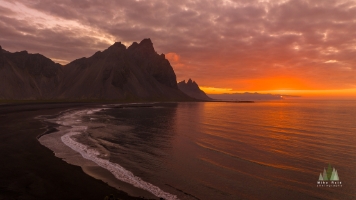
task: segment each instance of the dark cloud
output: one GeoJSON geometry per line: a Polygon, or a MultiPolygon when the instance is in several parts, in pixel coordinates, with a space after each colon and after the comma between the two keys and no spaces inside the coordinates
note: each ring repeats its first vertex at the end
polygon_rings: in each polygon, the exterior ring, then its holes
{"type": "Polygon", "coordinates": [[[122,41],[126,44],[149,37],[153,40],[156,50],[160,53],[172,53],[180,58],[171,61],[179,80],[191,77],[202,85],[242,90],[246,89],[242,81],[277,77],[285,81],[289,78],[298,79],[300,86],[295,85],[295,89],[301,89],[307,85],[309,89],[331,89],[355,87],[356,79],[356,39],[354,35],[356,27],[356,5],[355,1],[317,0],[273,0],[267,1],[251,0],[197,1],[191,0],[173,1],[143,0],[100,1],[82,0],[43,0],[23,1],[7,1],[7,6],[0,8],[0,35],[0,43],[5,49],[14,50],[28,49],[33,52],[38,52],[50,57],[69,61],[78,57],[89,56],[97,50],[106,49],[111,40],[122,41]],[[35,11],[53,17],[48,21],[59,24],[50,27],[45,23],[26,20],[26,16],[21,19],[21,12],[15,12],[18,5],[23,5],[35,11]],[[99,37],[101,35],[112,39],[105,40],[99,37]],[[71,23],[61,23],[62,20],[71,23]]]}

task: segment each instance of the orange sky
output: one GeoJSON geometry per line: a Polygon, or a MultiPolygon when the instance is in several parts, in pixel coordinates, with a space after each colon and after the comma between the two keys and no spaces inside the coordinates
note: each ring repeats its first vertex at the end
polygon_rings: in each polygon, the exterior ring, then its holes
{"type": "MultiPolygon", "coordinates": [[[[283,94],[295,96],[298,96],[298,98],[319,99],[356,99],[356,89],[349,89],[327,90],[293,90],[295,89],[287,90],[266,90],[256,91],[258,90],[250,91],[237,91],[233,90],[230,88],[222,88],[206,87],[202,86],[204,87],[199,87],[207,94],[213,94],[234,93],[255,92],[263,94],[281,94],[283,97],[283,94]]],[[[290,97],[286,97],[284,98],[288,98],[290,97]]]]}
{"type": "Polygon", "coordinates": [[[96,51],[105,49],[118,40],[127,46],[145,38],[151,38],[158,53],[164,53],[176,72],[177,81],[193,79],[208,93],[217,93],[252,92],[297,95],[306,97],[341,98],[356,98],[356,42],[355,38],[356,26],[356,2],[352,0],[324,1],[306,0],[249,0],[195,1],[191,0],[173,1],[146,0],[138,1],[125,0],[119,1],[107,0],[105,4],[94,0],[81,1],[61,0],[42,0],[34,1],[16,0],[12,1],[0,0],[0,46],[11,52],[25,50],[31,53],[40,53],[63,65],[77,58],[92,56],[96,51]]]}
{"type": "Polygon", "coordinates": [[[347,98],[356,99],[356,88],[350,88],[346,89],[342,88],[336,88],[330,87],[330,89],[326,88],[320,89],[316,89],[312,87],[318,84],[313,85],[312,81],[308,84],[304,80],[293,77],[271,77],[258,79],[238,80],[236,82],[237,85],[246,85],[246,90],[238,90],[231,88],[218,88],[206,86],[201,86],[201,89],[208,94],[231,93],[255,92],[262,93],[280,94],[300,96],[310,98],[315,98],[319,97],[326,98],[335,98],[339,97],[345,99],[343,98],[347,98]]]}
{"type": "MultiPolygon", "coordinates": [[[[210,78],[199,80],[198,84],[199,84],[202,90],[209,94],[234,93],[254,92],[291,95],[295,95],[310,98],[327,98],[356,99],[356,80],[355,69],[349,69],[335,66],[335,69],[323,69],[329,67],[330,63],[318,64],[315,66],[311,66],[307,69],[302,70],[296,69],[292,67],[285,69],[283,67],[277,68],[267,66],[269,63],[264,63],[265,68],[264,68],[263,73],[245,72],[251,75],[246,77],[226,78],[222,78],[213,82],[210,78]]],[[[181,61],[181,56],[174,53],[169,53],[167,57],[175,68],[190,68],[181,61]]],[[[293,59],[297,61],[301,57],[294,57],[293,59]]],[[[218,74],[218,70],[214,75],[214,76],[218,74]]]]}

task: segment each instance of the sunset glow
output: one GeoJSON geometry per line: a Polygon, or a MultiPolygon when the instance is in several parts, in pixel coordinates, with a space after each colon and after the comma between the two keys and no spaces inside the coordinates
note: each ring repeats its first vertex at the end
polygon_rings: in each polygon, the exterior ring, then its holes
{"type": "Polygon", "coordinates": [[[249,92],[274,93],[281,91],[291,95],[350,98],[356,98],[356,41],[354,35],[356,24],[356,2],[351,0],[329,1],[296,0],[266,1],[257,0],[245,1],[170,1],[163,3],[157,0],[149,1],[108,1],[104,4],[94,1],[64,1],[54,0],[26,1],[18,0],[12,1],[0,0],[0,45],[5,49],[12,52],[26,50],[32,53],[40,53],[61,64],[66,64],[79,57],[89,57],[97,51],[105,49],[117,40],[128,46],[135,41],[140,41],[144,38],[151,38],[158,53],[164,53],[174,69],[178,81],[192,79],[198,83],[206,93],[216,94],[220,93],[249,92]]]}
{"type": "Polygon", "coordinates": [[[221,88],[203,87],[199,87],[207,94],[217,94],[232,93],[243,93],[248,92],[253,93],[255,92],[263,94],[273,94],[288,95],[284,98],[292,98],[288,96],[293,96],[307,98],[321,98],[336,99],[340,98],[341,99],[355,99],[356,97],[356,89],[351,89],[329,90],[272,90],[250,91],[239,91],[226,88],[221,88]]]}

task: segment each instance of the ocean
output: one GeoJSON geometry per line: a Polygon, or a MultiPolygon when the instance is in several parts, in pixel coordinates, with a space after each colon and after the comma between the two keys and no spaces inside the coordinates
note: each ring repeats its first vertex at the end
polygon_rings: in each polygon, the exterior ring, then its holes
{"type": "MultiPolygon", "coordinates": [[[[356,199],[356,116],[356,101],[298,100],[279,100],[250,103],[214,102],[198,102],[102,105],[95,108],[67,110],[54,116],[41,116],[42,120],[58,130],[42,136],[39,141],[53,151],[55,155],[62,158],[69,163],[81,166],[88,174],[100,179],[107,180],[103,174],[90,169],[106,169],[119,183],[117,187],[124,190],[131,187],[147,192],[141,194],[150,198],[179,199],[228,200],[245,199],[356,199]],[[339,179],[335,184],[330,181],[318,182],[320,176],[329,164],[337,171],[339,179]]],[[[115,186],[115,180],[111,180],[111,185],[115,186]]]]}

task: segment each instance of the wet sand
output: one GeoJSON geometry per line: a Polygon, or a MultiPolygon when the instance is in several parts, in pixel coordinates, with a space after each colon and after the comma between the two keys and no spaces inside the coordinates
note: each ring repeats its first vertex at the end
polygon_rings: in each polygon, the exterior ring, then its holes
{"type": "Polygon", "coordinates": [[[107,195],[112,194],[121,199],[141,199],[139,198],[130,196],[126,193],[118,190],[101,181],[90,176],[83,172],[82,168],[67,163],[61,159],[54,156],[53,152],[40,144],[37,138],[47,130],[46,125],[34,117],[41,115],[52,115],[71,108],[90,107],[94,104],[72,103],[50,103],[32,104],[0,104],[0,200],[25,199],[44,199],[48,200],[53,199],[103,199],[107,195]]]}

